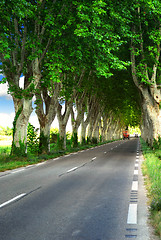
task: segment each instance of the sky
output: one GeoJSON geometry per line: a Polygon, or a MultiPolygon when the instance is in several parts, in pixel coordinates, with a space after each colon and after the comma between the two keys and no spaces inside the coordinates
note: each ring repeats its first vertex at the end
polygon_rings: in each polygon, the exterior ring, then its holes
{"type": "MultiPolygon", "coordinates": [[[[13,126],[13,122],[15,114],[14,110],[14,106],[13,101],[11,95],[10,96],[7,92],[8,87],[6,82],[5,84],[0,84],[0,126],[5,127],[5,128],[8,127],[12,128],[13,126]]],[[[39,128],[39,124],[38,119],[34,111],[33,112],[30,117],[29,121],[34,127],[39,128]]],[[[51,126],[51,127],[56,128],[58,128],[58,123],[57,116],[54,121],[51,126]]],[[[71,129],[70,118],[67,125],[67,131],[71,131],[71,129]]],[[[0,77],[0,81],[1,81],[3,77],[1,74],[0,77]]],[[[20,83],[23,84],[22,82],[23,80],[23,76],[20,83]]]]}

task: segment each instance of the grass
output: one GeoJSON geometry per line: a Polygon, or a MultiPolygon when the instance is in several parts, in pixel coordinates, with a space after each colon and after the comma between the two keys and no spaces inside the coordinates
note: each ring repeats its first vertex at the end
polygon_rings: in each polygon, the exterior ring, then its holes
{"type": "Polygon", "coordinates": [[[3,156],[10,154],[11,148],[11,146],[0,146],[0,155],[5,155],[3,156]]]}
{"type": "Polygon", "coordinates": [[[155,150],[151,148],[141,139],[141,141],[142,149],[145,160],[142,166],[142,170],[144,175],[146,178],[146,184],[148,192],[149,201],[151,218],[151,222],[154,227],[157,234],[160,238],[161,240],[161,150],[159,149],[155,149],[155,150]]]}
{"type": "Polygon", "coordinates": [[[56,144],[51,144],[50,147],[50,153],[48,154],[36,155],[29,153],[28,153],[26,157],[22,157],[10,156],[10,154],[11,146],[0,146],[0,172],[6,171],[7,170],[11,170],[16,168],[23,167],[45,161],[51,159],[68,154],[74,152],[80,151],[86,149],[91,148],[97,145],[101,145],[113,141],[109,141],[107,142],[95,144],[85,145],[81,145],[79,144],[77,148],[72,148],[69,143],[67,146],[67,149],[63,151],[58,149],[57,150],[56,144]]]}

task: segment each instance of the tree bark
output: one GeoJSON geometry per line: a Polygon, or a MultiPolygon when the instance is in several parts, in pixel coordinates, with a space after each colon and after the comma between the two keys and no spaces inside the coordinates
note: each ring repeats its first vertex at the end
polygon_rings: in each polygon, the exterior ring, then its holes
{"type": "Polygon", "coordinates": [[[71,99],[70,101],[66,101],[65,104],[65,110],[63,114],[62,111],[62,105],[59,103],[58,102],[57,114],[59,125],[59,148],[65,150],[66,148],[66,127],[71,111],[72,105],[73,103],[71,99]]]}
{"type": "Polygon", "coordinates": [[[36,114],[37,114],[40,126],[40,133],[39,148],[39,152],[44,154],[50,152],[50,131],[51,125],[55,118],[58,105],[58,101],[57,101],[60,88],[59,89],[59,84],[55,84],[55,88],[53,90],[53,96],[49,96],[48,91],[45,87],[42,91],[42,95],[39,91],[36,95],[36,99],[38,103],[37,106],[36,110],[36,114]],[[45,104],[45,109],[44,107],[45,104]]]}
{"type": "Polygon", "coordinates": [[[140,40],[137,44],[133,37],[131,40],[131,64],[133,80],[135,84],[140,92],[141,96],[142,116],[143,127],[142,128],[142,136],[152,147],[154,139],[158,140],[158,138],[161,134],[161,126],[159,118],[160,118],[160,112],[159,105],[161,101],[161,93],[157,86],[157,72],[160,59],[160,52],[161,50],[160,45],[161,27],[160,23],[157,30],[157,26],[150,31],[159,31],[159,41],[155,41],[154,44],[155,51],[153,54],[153,59],[154,60],[150,61],[151,58],[150,53],[144,45],[144,36],[142,26],[143,22],[141,22],[141,9],[142,8],[138,7],[136,16],[138,19],[137,24],[132,26],[132,31],[135,36],[139,36],[140,40]],[[150,54],[147,62],[145,55],[150,54]],[[140,53],[138,57],[136,53],[138,49],[140,53]],[[138,70],[140,62],[141,64],[141,70],[138,70]]]}
{"type": "Polygon", "coordinates": [[[73,147],[77,147],[78,143],[78,129],[84,117],[85,105],[83,102],[83,101],[82,97],[80,100],[82,101],[75,101],[77,102],[76,104],[77,110],[76,117],[73,109],[72,107],[71,111],[71,115],[72,131],[72,143],[73,147]]]}
{"type": "Polygon", "coordinates": [[[152,97],[150,91],[147,90],[149,89],[144,89],[142,92],[142,109],[143,123],[142,136],[146,142],[148,142],[151,146],[153,145],[153,141],[154,139],[158,140],[158,137],[161,136],[161,121],[160,119],[161,115],[161,111],[159,107],[159,103],[155,101],[153,95],[152,97]]]}
{"type": "MultiPolygon", "coordinates": [[[[152,78],[153,79],[149,80],[149,84],[139,83],[139,81],[137,77],[136,68],[136,62],[134,52],[135,52],[135,48],[133,46],[133,50],[131,52],[132,71],[133,79],[134,82],[140,92],[141,96],[142,117],[143,125],[141,134],[144,140],[147,141],[152,147],[154,139],[158,140],[158,137],[161,136],[161,124],[160,120],[161,112],[159,106],[159,105],[161,101],[161,93],[160,89],[158,89],[156,82],[156,73],[152,74],[152,78]]],[[[152,67],[155,68],[157,67],[152,67]]]]}
{"type": "Polygon", "coordinates": [[[33,110],[32,105],[32,100],[26,99],[20,100],[16,98],[12,98],[14,99],[15,115],[15,116],[13,124],[13,138],[11,154],[14,155],[20,154],[23,155],[26,153],[27,153],[27,128],[29,120],[29,118],[33,110]]]}

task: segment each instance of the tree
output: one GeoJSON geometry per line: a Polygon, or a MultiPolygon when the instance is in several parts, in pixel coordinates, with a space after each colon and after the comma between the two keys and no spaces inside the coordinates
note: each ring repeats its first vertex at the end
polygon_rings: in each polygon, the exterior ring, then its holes
{"type": "Polygon", "coordinates": [[[30,2],[25,0],[19,1],[9,1],[11,2],[1,1],[0,5],[1,13],[0,19],[1,23],[0,30],[1,34],[0,47],[0,59],[2,63],[2,69],[6,78],[3,82],[7,81],[9,85],[9,91],[13,98],[15,110],[15,114],[13,136],[12,153],[17,152],[17,148],[23,147],[24,151],[26,151],[27,132],[27,127],[30,115],[32,111],[32,98],[41,78],[41,70],[40,66],[44,58],[51,41],[51,35],[55,34],[51,30],[52,22],[49,15],[50,15],[54,5],[54,1],[42,1],[44,0],[30,2]],[[24,75],[24,88],[20,88],[20,76],[24,75]]]}
{"type": "Polygon", "coordinates": [[[132,27],[131,50],[132,73],[133,79],[135,84],[139,90],[141,95],[141,99],[143,122],[142,121],[143,129],[142,136],[149,144],[153,145],[153,139],[157,140],[161,133],[161,127],[160,116],[161,112],[159,107],[161,100],[161,95],[159,86],[160,76],[160,57],[161,25],[161,5],[160,1],[139,1],[134,6],[131,13],[132,15],[132,27]]]}

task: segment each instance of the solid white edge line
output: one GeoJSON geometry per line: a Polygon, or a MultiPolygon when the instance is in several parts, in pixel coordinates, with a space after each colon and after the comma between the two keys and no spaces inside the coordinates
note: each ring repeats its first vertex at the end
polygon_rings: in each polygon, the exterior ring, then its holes
{"type": "Polygon", "coordinates": [[[1,208],[19,199],[26,195],[26,193],[23,193],[19,195],[10,200],[5,202],[1,204],[0,203],[0,208],[1,208]]]}
{"type": "Polygon", "coordinates": [[[17,173],[25,170],[25,168],[22,169],[16,170],[15,170],[10,173],[12,174],[17,173]]]}
{"type": "Polygon", "coordinates": [[[37,164],[36,165],[36,166],[40,166],[48,162],[42,162],[37,164]]]}
{"type": "Polygon", "coordinates": [[[127,224],[137,224],[137,204],[129,204],[128,216],[127,220],[127,224]]]}

